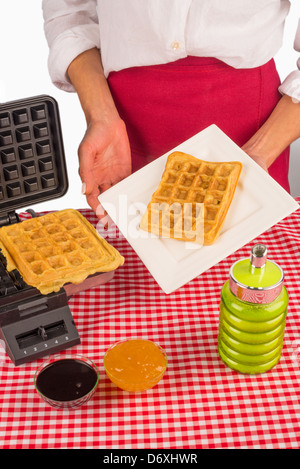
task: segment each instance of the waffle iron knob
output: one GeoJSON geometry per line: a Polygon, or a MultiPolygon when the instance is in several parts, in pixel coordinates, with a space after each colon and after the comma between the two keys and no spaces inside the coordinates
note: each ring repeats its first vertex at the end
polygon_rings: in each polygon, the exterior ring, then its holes
{"type": "Polygon", "coordinates": [[[44,327],[42,326],[41,325],[38,329],[38,333],[45,342],[48,338],[47,332],[46,331],[44,327]]]}

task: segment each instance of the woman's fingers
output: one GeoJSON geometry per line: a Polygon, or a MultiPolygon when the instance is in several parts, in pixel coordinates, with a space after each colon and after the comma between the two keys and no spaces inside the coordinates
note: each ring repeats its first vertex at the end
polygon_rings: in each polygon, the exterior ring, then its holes
{"type": "Polygon", "coordinates": [[[99,204],[96,211],[96,214],[100,222],[101,222],[105,229],[108,229],[112,224],[113,223],[110,217],[105,210],[101,204],[99,204]]]}

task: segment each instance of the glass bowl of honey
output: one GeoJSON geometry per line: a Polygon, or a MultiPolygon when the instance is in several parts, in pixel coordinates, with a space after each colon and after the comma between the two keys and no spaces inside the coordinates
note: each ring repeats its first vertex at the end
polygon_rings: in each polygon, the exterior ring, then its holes
{"type": "Polygon", "coordinates": [[[142,392],[152,388],[161,380],[166,370],[168,361],[167,355],[160,345],[147,339],[141,339],[135,338],[122,340],[111,346],[105,353],[103,362],[106,373],[110,380],[118,387],[125,391],[132,392],[142,392]]]}
{"type": "Polygon", "coordinates": [[[99,380],[99,372],[97,367],[93,361],[86,357],[79,355],[67,355],[69,356],[58,357],[54,356],[43,363],[36,371],[34,378],[35,389],[42,399],[49,405],[58,409],[65,409],[74,410],[80,407],[92,398],[96,390],[99,380]]]}

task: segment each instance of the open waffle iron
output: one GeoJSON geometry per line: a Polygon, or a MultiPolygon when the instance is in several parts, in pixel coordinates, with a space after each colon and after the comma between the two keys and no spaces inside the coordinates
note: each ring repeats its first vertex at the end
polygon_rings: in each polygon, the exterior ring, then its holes
{"type": "MultiPolygon", "coordinates": [[[[42,95],[34,97],[0,104],[0,226],[22,222],[15,210],[32,204],[63,196],[68,188],[68,181],[59,113],[57,102],[51,96],[42,95]]],[[[5,258],[0,251],[0,339],[9,357],[16,366],[79,344],[80,338],[68,305],[68,298],[75,292],[70,288],[61,288],[60,292],[43,295],[37,289],[26,284],[17,270],[7,271],[5,258]]],[[[28,210],[34,216],[34,211],[28,210]]],[[[80,290],[76,287],[76,292],[80,290]]]]}

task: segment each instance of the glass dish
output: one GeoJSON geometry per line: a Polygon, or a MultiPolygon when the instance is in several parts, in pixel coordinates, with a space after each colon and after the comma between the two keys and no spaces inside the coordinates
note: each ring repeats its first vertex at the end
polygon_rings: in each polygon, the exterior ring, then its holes
{"type": "Polygon", "coordinates": [[[161,379],[166,371],[168,360],[165,352],[160,345],[146,339],[126,339],[118,342],[113,345],[106,351],[103,362],[106,373],[110,380],[117,386],[123,390],[130,392],[142,392],[154,387],[161,379]]]}
{"type": "Polygon", "coordinates": [[[43,363],[37,370],[34,377],[34,383],[36,391],[45,402],[53,407],[61,409],[77,409],[91,399],[95,392],[99,381],[99,372],[97,367],[93,361],[81,355],[68,355],[70,356],[53,357],[43,363]]]}

